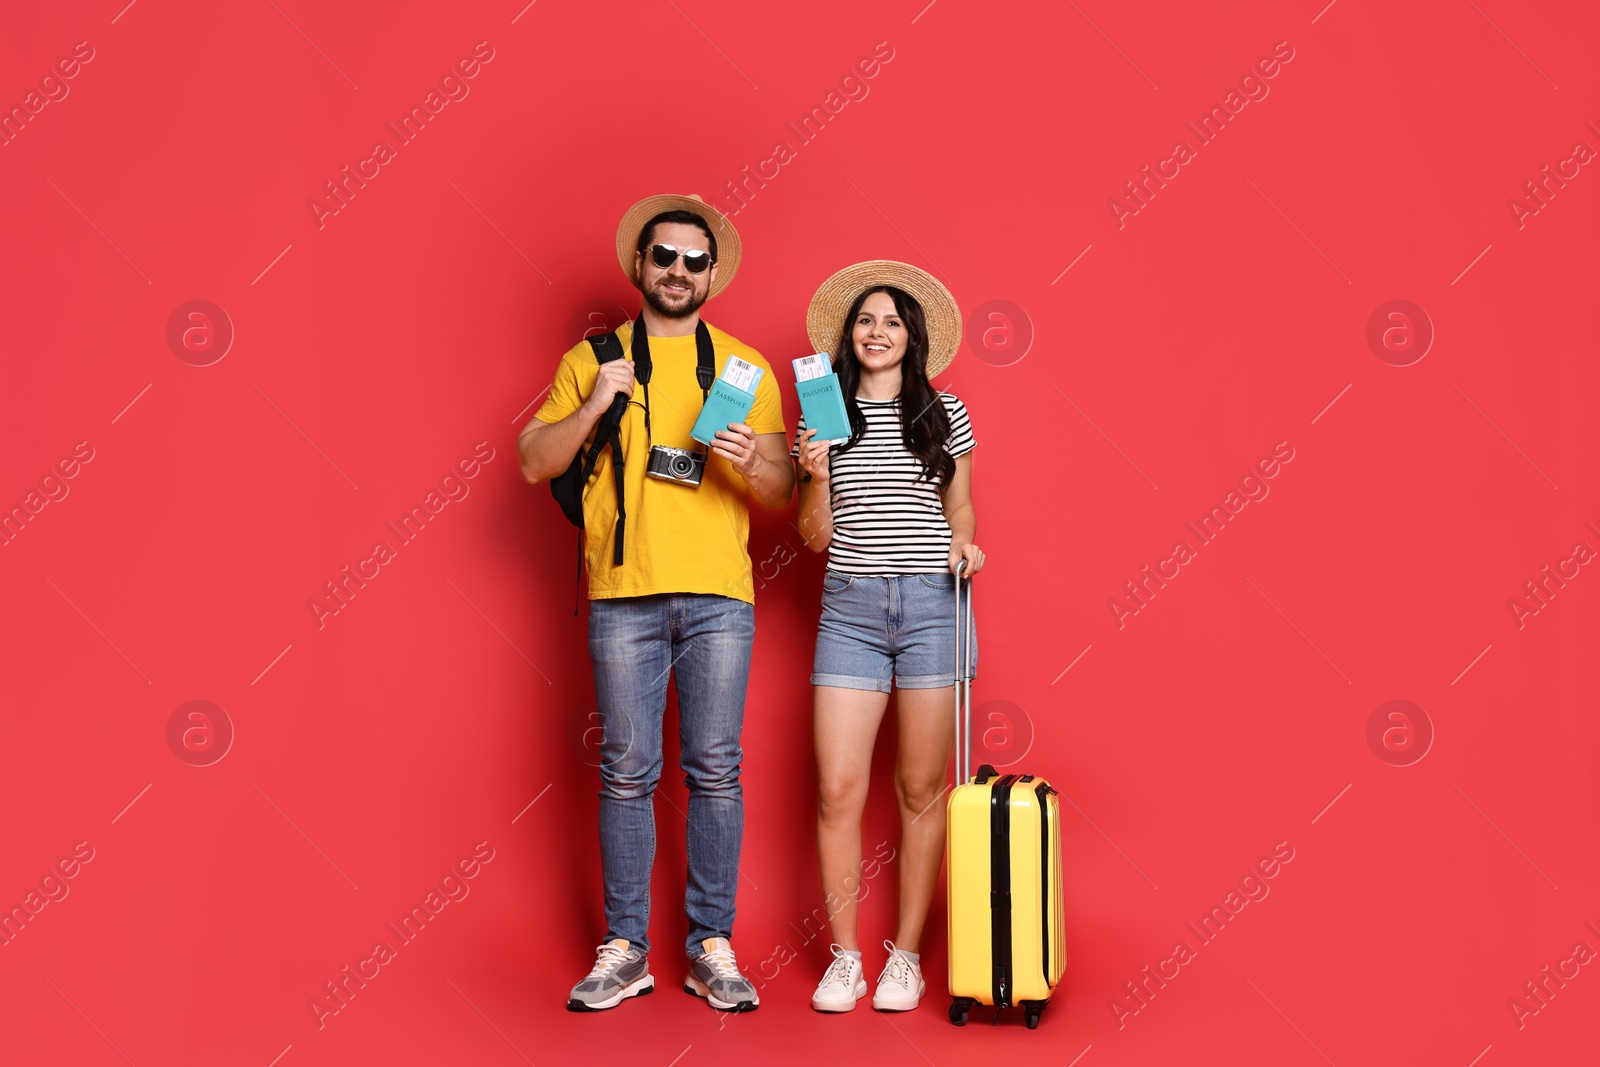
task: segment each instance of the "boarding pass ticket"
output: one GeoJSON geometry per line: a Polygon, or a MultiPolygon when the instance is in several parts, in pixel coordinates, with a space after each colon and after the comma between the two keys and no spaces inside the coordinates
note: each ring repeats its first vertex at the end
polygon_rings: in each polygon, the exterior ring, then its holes
{"type": "Polygon", "coordinates": [[[755,394],[756,385],[763,372],[762,369],[737,357],[729,356],[720,378],[731,385],[747,393],[755,394]]]}
{"type": "Polygon", "coordinates": [[[832,373],[831,363],[827,354],[821,353],[810,355],[792,360],[795,370],[796,381],[801,382],[815,379],[832,373]]]}

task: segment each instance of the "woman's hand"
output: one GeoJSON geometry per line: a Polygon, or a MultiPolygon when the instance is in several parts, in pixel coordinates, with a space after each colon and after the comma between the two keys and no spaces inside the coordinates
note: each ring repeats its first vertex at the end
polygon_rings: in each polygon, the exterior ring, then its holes
{"type": "Polygon", "coordinates": [[[829,481],[829,448],[831,441],[817,441],[812,439],[817,431],[810,427],[801,434],[799,440],[798,461],[803,472],[810,476],[811,481],[826,486],[829,481]]]}
{"type": "Polygon", "coordinates": [[[975,544],[969,543],[957,543],[953,542],[949,551],[948,564],[953,573],[957,573],[958,577],[963,573],[969,578],[973,576],[983,567],[986,557],[982,550],[975,544]],[[957,572],[957,566],[963,559],[967,562],[963,572],[957,572]]]}

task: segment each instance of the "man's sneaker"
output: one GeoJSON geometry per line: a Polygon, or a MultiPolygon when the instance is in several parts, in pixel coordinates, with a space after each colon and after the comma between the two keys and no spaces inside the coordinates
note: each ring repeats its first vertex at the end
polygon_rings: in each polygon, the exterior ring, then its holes
{"type": "Polygon", "coordinates": [[[740,972],[729,940],[722,938],[709,938],[702,942],[704,954],[691,960],[690,969],[685,981],[685,991],[706,999],[712,1007],[729,1012],[746,1012],[755,1010],[760,1003],[754,987],[740,972]]]}
{"type": "Polygon", "coordinates": [[[622,939],[616,939],[597,947],[597,959],[590,973],[572,989],[567,1007],[570,1011],[591,1012],[612,1008],[628,998],[653,992],[654,978],[648,972],[645,954],[622,939]]]}
{"type": "Polygon", "coordinates": [[[845,1012],[853,1010],[857,1000],[866,994],[867,988],[864,978],[864,967],[860,959],[848,954],[839,944],[831,944],[830,949],[835,957],[813,995],[811,1003],[814,1010],[825,1012],[845,1012]]]}
{"type": "Polygon", "coordinates": [[[925,990],[919,964],[908,957],[889,940],[885,940],[884,945],[890,953],[887,963],[879,978],[873,1000],[873,1008],[880,1011],[908,1011],[916,1008],[925,990]]]}

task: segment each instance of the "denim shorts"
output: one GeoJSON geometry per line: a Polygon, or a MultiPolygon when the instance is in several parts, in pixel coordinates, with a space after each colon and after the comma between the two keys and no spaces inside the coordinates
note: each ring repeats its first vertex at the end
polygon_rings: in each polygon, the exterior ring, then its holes
{"type": "MultiPolygon", "coordinates": [[[[892,682],[901,689],[949,687],[955,683],[955,608],[954,575],[949,572],[882,577],[847,575],[829,569],[824,576],[824,589],[811,684],[888,693],[892,682]]],[[[975,676],[977,657],[976,625],[974,620],[969,676],[975,676]]]]}

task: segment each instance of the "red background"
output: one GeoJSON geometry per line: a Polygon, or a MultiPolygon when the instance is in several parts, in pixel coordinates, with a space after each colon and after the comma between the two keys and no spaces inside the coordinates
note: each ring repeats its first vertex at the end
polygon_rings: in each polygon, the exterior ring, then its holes
{"type": "MultiPolygon", "coordinates": [[[[1581,141],[1600,149],[1592,5],[1302,3],[999,5],[948,0],[771,8],[716,0],[350,5],[103,1],[12,9],[0,47],[0,100],[16,104],[83,39],[95,56],[0,152],[5,211],[0,501],[12,508],[81,440],[94,456],[0,553],[5,625],[2,900],[17,905],[80,840],[95,855],[0,953],[6,1063],[554,1063],[576,1058],[964,1063],[1027,1051],[1050,1063],[1567,1064],[1593,1058],[1600,976],[1588,965],[1520,1025],[1507,1001],[1583,942],[1599,950],[1594,646],[1600,579],[1588,564],[1520,627],[1507,602],[1581,541],[1600,549],[1594,458],[1596,168],[1586,165],[1521,225],[1508,202],[1581,141]],[[747,827],[736,944],[749,970],[790,947],[756,1014],[724,1019],[679,993],[684,791],[675,770],[663,779],[653,935],[659,994],[600,1017],[562,1010],[601,933],[593,771],[580,741],[593,698],[582,620],[571,617],[573,537],[544,488],[521,482],[513,439],[588,314],[638,306],[611,253],[616,218],[648,192],[718,192],[785,138],[797,154],[737,215],[747,260],[707,317],[770,358],[795,421],[790,358],[807,352],[802,311],[821,278],[859,258],[900,257],[941,274],[967,312],[1004,300],[941,380],[973,413],[979,522],[980,732],[1066,793],[1068,974],[1039,1031],[945,1021],[943,904],[931,920],[922,1011],[817,1018],[806,1003],[827,955],[792,926],[817,906],[807,673],[820,595],[820,559],[804,552],[761,588],[746,734],[747,827]],[[470,887],[321,1029],[307,1003],[480,840],[495,850],[470,887]],[[1121,629],[1106,605],[1281,440],[1295,451],[1269,488],[1121,629]],[[417,540],[319,629],[308,604],[482,440],[495,456],[417,540]],[[308,203],[481,40],[494,50],[469,87],[320,229],[308,203]],[[1283,40],[1293,51],[1268,88],[1120,229],[1107,203],[1283,40]],[[1199,956],[1122,1025],[1110,1003],[1281,840],[1296,856],[1199,956]],[[195,367],[168,347],[168,318],[196,298],[221,307],[236,335],[221,361],[195,367]],[[1395,298],[1418,305],[1436,334],[1420,362],[1395,367],[1367,345],[1368,318],[1395,298]],[[1396,767],[1367,742],[1368,718],[1393,698],[1418,704],[1435,734],[1422,760],[1396,767]],[[211,700],[236,732],[221,761],[195,767],[167,739],[175,708],[211,700]],[[894,55],[810,145],[787,130],[882,40],[894,55]]],[[[750,537],[756,565],[802,546],[783,516],[761,513],[750,537]]],[[[896,839],[886,750],[865,832],[868,848],[896,839]]],[[[864,902],[864,943],[892,933],[893,863],[864,902]]]]}

